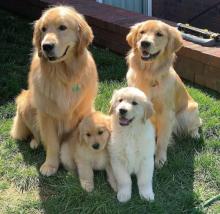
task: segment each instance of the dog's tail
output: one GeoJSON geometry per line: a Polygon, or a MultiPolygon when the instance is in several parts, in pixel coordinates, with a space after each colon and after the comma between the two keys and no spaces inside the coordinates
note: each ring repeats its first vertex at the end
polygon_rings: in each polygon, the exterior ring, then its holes
{"type": "Polygon", "coordinates": [[[23,116],[22,118],[23,111],[25,108],[26,103],[28,98],[29,92],[30,91],[24,90],[23,90],[20,95],[16,98],[16,104],[17,108],[16,115],[14,118],[13,123],[10,134],[12,138],[17,140],[21,140],[25,139],[31,135],[31,133],[27,126],[26,126],[23,116]]]}

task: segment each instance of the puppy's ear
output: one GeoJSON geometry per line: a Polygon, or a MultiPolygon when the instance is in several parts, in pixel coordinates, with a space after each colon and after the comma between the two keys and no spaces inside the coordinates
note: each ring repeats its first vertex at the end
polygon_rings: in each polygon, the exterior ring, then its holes
{"type": "Polygon", "coordinates": [[[106,128],[109,133],[111,133],[112,128],[111,127],[111,117],[107,116],[106,119],[106,128]]]}
{"type": "Polygon", "coordinates": [[[154,113],[153,105],[148,99],[145,103],[145,107],[144,114],[143,122],[145,122],[145,120],[149,119],[154,113]]]}
{"type": "Polygon", "coordinates": [[[130,30],[130,31],[126,37],[126,39],[130,47],[134,48],[136,46],[137,38],[138,31],[142,23],[138,23],[134,25],[133,25],[130,30]]]}
{"type": "Polygon", "coordinates": [[[171,53],[175,53],[176,52],[181,48],[183,44],[183,40],[181,34],[176,28],[169,26],[168,25],[169,33],[168,31],[169,37],[167,48],[167,51],[171,53]]]}
{"type": "Polygon", "coordinates": [[[114,90],[111,101],[110,102],[110,106],[109,113],[110,115],[114,113],[113,112],[116,106],[116,101],[117,91],[119,90],[114,90]]]}
{"type": "Polygon", "coordinates": [[[32,42],[34,47],[37,49],[38,55],[40,57],[42,56],[41,47],[41,33],[40,24],[41,20],[40,19],[36,21],[35,20],[34,27],[33,38],[32,42]]]}
{"type": "Polygon", "coordinates": [[[82,120],[79,124],[77,128],[78,128],[78,131],[79,141],[81,145],[83,141],[84,143],[84,135],[83,137],[84,133],[83,131],[84,123],[84,119],[82,119],[82,120]]]}
{"type": "Polygon", "coordinates": [[[77,47],[77,55],[80,55],[82,53],[84,49],[88,47],[88,46],[93,40],[94,36],[91,28],[80,14],[79,19],[78,28],[79,38],[79,39],[77,47]]]}

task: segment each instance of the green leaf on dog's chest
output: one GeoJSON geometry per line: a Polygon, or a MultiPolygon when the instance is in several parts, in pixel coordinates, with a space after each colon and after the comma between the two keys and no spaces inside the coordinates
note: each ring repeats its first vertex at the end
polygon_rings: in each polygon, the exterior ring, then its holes
{"type": "Polygon", "coordinates": [[[79,92],[80,90],[80,85],[78,84],[74,84],[72,87],[72,91],[75,92],[79,92]]]}

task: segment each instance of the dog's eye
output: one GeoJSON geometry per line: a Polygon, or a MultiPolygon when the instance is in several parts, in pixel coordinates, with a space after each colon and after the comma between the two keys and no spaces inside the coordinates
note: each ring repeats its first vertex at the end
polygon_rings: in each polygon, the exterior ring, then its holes
{"type": "Polygon", "coordinates": [[[89,133],[86,134],[88,138],[89,137],[92,135],[89,133]]]}
{"type": "Polygon", "coordinates": [[[120,102],[121,102],[124,100],[122,99],[117,100],[120,102]]]}
{"type": "Polygon", "coordinates": [[[47,28],[46,27],[42,27],[41,31],[42,29],[42,32],[46,32],[47,28]]]}
{"type": "Polygon", "coordinates": [[[103,133],[103,131],[101,129],[99,132],[98,130],[98,135],[102,135],[103,133]]]}
{"type": "Polygon", "coordinates": [[[59,28],[60,31],[63,31],[67,29],[68,28],[64,25],[60,25],[59,28]]]}
{"type": "Polygon", "coordinates": [[[146,32],[142,30],[141,32],[140,30],[140,34],[144,34],[146,32]]]}
{"type": "Polygon", "coordinates": [[[164,35],[160,32],[158,32],[155,34],[159,37],[162,37],[164,35]]]}
{"type": "Polygon", "coordinates": [[[134,102],[133,100],[132,105],[137,105],[138,104],[135,100],[134,102]]]}

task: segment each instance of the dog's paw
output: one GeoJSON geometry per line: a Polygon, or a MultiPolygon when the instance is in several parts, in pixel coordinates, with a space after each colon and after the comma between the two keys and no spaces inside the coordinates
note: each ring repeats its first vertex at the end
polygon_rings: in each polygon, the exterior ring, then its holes
{"type": "Polygon", "coordinates": [[[84,190],[88,192],[92,192],[94,189],[94,183],[86,180],[81,180],[80,183],[81,181],[81,186],[84,190]]]}
{"type": "Polygon", "coordinates": [[[154,201],[154,194],[152,190],[151,190],[145,189],[147,190],[140,190],[140,192],[139,193],[141,198],[148,201],[154,201]]]}
{"type": "Polygon", "coordinates": [[[45,162],[40,168],[40,171],[42,175],[46,176],[50,176],[56,173],[58,169],[58,166],[52,165],[45,162]]]}
{"type": "Polygon", "coordinates": [[[161,169],[167,160],[167,156],[166,152],[162,152],[164,153],[158,153],[160,154],[156,153],[155,162],[155,164],[156,168],[160,169],[160,167],[161,169]]]}
{"type": "Polygon", "coordinates": [[[33,150],[38,148],[39,144],[34,138],[33,138],[30,143],[30,148],[33,149],[33,150]]]}
{"type": "Polygon", "coordinates": [[[123,203],[129,201],[131,198],[131,191],[127,189],[122,189],[118,191],[117,196],[118,201],[123,203]]]}

